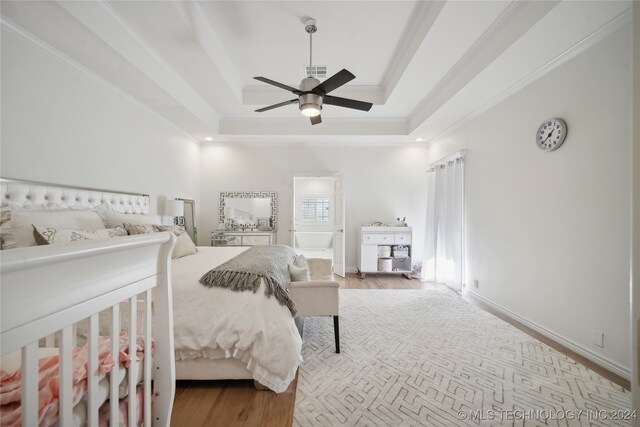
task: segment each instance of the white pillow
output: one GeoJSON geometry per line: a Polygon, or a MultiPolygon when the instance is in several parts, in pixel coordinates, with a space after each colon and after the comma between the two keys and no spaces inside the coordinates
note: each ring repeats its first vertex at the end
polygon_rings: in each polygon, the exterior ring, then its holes
{"type": "Polygon", "coordinates": [[[75,230],[50,227],[40,227],[33,224],[34,233],[34,237],[38,245],[60,244],[86,240],[101,240],[125,236],[129,235],[124,228],[118,227],[111,229],[104,229],[91,231],[75,230]]]}
{"type": "Polygon", "coordinates": [[[105,229],[104,224],[97,213],[93,210],[63,210],[59,211],[45,210],[35,210],[13,209],[11,213],[10,225],[13,236],[14,244],[10,245],[5,244],[4,248],[37,246],[33,233],[33,226],[61,228],[77,230],[94,230],[105,229]]]}
{"type": "Polygon", "coordinates": [[[310,274],[308,269],[303,267],[298,267],[289,263],[288,269],[289,268],[290,277],[292,282],[310,281],[310,274]]]}
{"type": "Polygon", "coordinates": [[[107,210],[104,215],[106,220],[106,226],[109,228],[114,228],[118,226],[122,226],[124,223],[138,225],[153,224],[162,224],[162,219],[160,215],[129,214],[119,212],[112,210],[107,210]]]}
{"type": "Polygon", "coordinates": [[[129,235],[144,234],[159,232],[172,232],[177,238],[176,244],[173,251],[172,256],[173,259],[180,258],[189,255],[197,254],[197,248],[185,230],[184,227],[175,225],[166,225],[124,224],[124,227],[129,235]]]}
{"type": "Polygon", "coordinates": [[[309,267],[306,257],[304,255],[300,254],[301,255],[297,255],[293,263],[294,266],[308,270],[310,270],[309,267]]]}
{"type": "Polygon", "coordinates": [[[159,226],[157,225],[153,227],[160,232],[168,231],[173,232],[177,237],[176,245],[175,245],[172,256],[173,259],[180,258],[185,256],[192,255],[197,253],[197,248],[183,227],[179,226],[159,226]]]}

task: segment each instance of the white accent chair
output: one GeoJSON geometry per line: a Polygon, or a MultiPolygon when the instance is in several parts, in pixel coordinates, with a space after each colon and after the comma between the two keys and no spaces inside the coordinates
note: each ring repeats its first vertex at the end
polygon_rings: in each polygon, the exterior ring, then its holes
{"type": "Polygon", "coordinates": [[[339,332],[339,283],[333,279],[332,268],[332,259],[311,258],[307,259],[311,281],[305,281],[291,282],[289,286],[290,295],[295,304],[297,311],[297,317],[324,316],[333,316],[336,353],[340,353],[339,332]]]}

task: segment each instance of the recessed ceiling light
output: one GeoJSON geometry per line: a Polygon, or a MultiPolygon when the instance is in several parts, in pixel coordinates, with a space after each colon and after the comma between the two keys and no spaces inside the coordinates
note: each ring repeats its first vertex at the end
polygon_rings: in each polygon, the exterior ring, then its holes
{"type": "Polygon", "coordinates": [[[418,138],[414,141],[418,142],[422,142],[423,140],[423,138],[418,138]]]}
{"type": "Polygon", "coordinates": [[[205,137],[205,141],[213,141],[213,138],[211,137],[205,137]]]}

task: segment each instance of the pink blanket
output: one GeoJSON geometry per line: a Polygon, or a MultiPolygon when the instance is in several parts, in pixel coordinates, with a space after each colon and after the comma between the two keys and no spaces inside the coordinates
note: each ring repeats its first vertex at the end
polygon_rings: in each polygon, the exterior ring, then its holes
{"type": "MultiPolygon", "coordinates": [[[[59,404],[59,356],[51,356],[39,359],[39,426],[48,426],[53,424],[58,420],[59,404]]],[[[14,372],[8,373],[0,370],[0,425],[7,427],[20,426],[21,418],[21,370],[19,369],[14,372]]],[[[73,407],[77,404],[87,392],[88,362],[88,346],[73,348],[73,373],[72,377],[73,391],[73,407]]],[[[108,374],[115,363],[111,353],[111,338],[107,336],[99,336],[98,375],[101,380],[108,374]]],[[[129,353],[129,338],[125,331],[119,334],[119,358],[120,366],[128,367],[131,359],[129,353]]],[[[138,335],[136,341],[136,360],[142,360],[144,355],[144,336],[138,335]]]]}

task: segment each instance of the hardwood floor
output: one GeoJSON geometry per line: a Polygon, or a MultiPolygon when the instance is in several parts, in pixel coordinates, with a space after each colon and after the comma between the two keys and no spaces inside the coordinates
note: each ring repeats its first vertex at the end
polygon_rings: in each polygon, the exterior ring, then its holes
{"type": "Polygon", "coordinates": [[[200,426],[262,426],[279,427],[292,425],[297,380],[293,381],[284,393],[278,394],[271,391],[260,391],[255,388],[252,380],[238,380],[236,381],[178,381],[171,422],[171,426],[195,427],[200,426]]]}
{"type": "MultiPolygon", "coordinates": [[[[296,378],[284,393],[278,394],[271,391],[260,391],[255,388],[252,381],[178,381],[172,416],[171,425],[179,427],[218,426],[292,426],[297,382],[296,378]]],[[[367,275],[365,279],[360,279],[356,274],[348,274],[346,278],[337,278],[343,289],[423,289],[430,288],[449,289],[444,286],[407,279],[402,276],[376,275],[367,275]]],[[[579,362],[613,382],[629,390],[630,386],[629,381],[612,373],[516,321],[470,299],[466,299],[519,329],[579,362]]]]}

